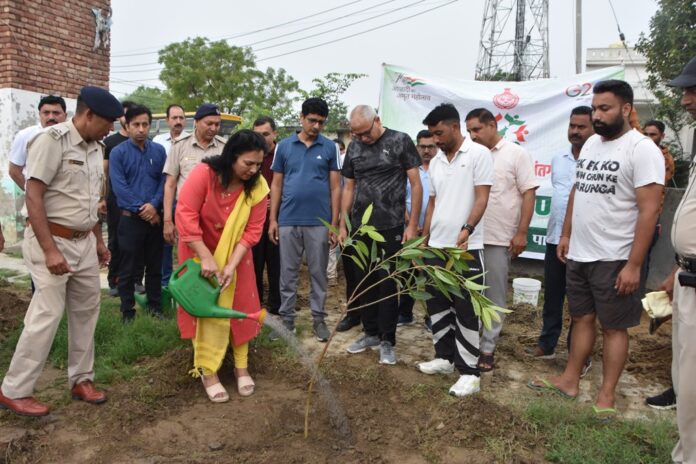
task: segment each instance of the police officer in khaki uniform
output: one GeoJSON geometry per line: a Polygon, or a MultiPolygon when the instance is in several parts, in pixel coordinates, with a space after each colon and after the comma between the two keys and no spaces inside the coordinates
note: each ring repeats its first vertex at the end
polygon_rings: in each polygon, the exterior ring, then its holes
{"type": "MultiPolygon", "coordinates": [[[[671,235],[672,245],[676,253],[677,266],[662,285],[662,290],[667,291],[671,298],[673,306],[672,323],[673,348],[672,379],[677,398],[677,421],[679,432],[679,440],[672,453],[672,458],[675,463],[696,464],[696,387],[694,383],[696,376],[696,167],[692,160],[688,186],[674,216],[671,235]]],[[[681,105],[696,121],[696,56],[686,66],[680,75],[667,84],[682,89],[681,105]]]]}
{"type": "Polygon", "coordinates": [[[192,169],[204,158],[221,154],[226,141],[223,137],[217,135],[220,129],[221,119],[219,108],[215,104],[204,103],[197,110],[194,116],[195,128],[193,133],[184,135],[174,141],[166,161],[163,171],[167,176],[164,189],[163,214],[163,232],[165,240],[169,243],[174,244],[176,240],[176,230],[173,223],[175,198],[192,169]]]}
{"type": "Polygon", "coordinates": [[[28,145],[28,165],[26,202],[29,218],[22,249],[25,263],[37,288],[24,318],[24,327],[0,391],[0,406],[21,415],[40,416],[48,414],[49,408],[31,396],[48,355],[63,312],[67,307],[69,332],[68,376],[73,398],[96,404],[106,401],[105,393],[96,389],[93,383],[94,333],[99,313],[100,293],[99,267],[106,264],[111,256],[103,241],[97,213],[103,186],[103,146],[100,141],[113,129],[113,121],[123,114],[122,105],[107,91],[97,87],[82,87],[73,120],[58,124],[37,135],[28,145]]]}

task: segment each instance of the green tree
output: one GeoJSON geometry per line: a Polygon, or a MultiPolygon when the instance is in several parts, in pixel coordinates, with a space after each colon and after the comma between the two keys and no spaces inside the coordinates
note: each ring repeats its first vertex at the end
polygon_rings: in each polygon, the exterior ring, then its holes
{"type": "MultiPolygon", "coordinates": [[[[675,132],[679,132],[683,127],[694,124],[687,116],[680,104],[681,90],[664,86],[667,82],[677,76],[689,60],[696,55],[696,34],[693,29],[696,22],[696,3],[692,0],[658,0],[658,6],[657,11],[650,21],[650,32],[646,37],[643,33],[634,48],[646,57],[647,61],[646,67],[648,75],[646,85],[655,96],[659,103],[655,109],[655,117],[665,121],[675,132]]],[[[670,147],[676,157],[682,157],[685,150],[677,139],[675,144],[670,147]]]]}
{"type": "Polygon", "coordinates": [[[166,91],[155,87],[150,87],[141,85],[136,90],[122,98],[122,101],[132,101],[139,104],[147,106],[153,113],[164,113],[169,103],[170,99],[166,91]]]}
{"type": "Polygon", "coordinates": [[[204,102],[213,102],[219,105],[224,112],[240,115],[245,119],[253,118],[260,112],[274,116],[280,120],[290,113],[293,105],[296,101],[299,88],[297,81],[281,69],[277,70],[269,68],[264,71],[258,70],[251,48],[233,46],[224,41],[212,41],[199,37],[171,44],[159,51],[159,61],[164,67],[159,76],[174,100],[179,102],[187,108],[194,108],[204,102]]]}
{"type": "Polygon", "coordinates": [[[366,74],[354,73],[341,73],[334,72],[326,74],[324,77],[313,79],[314,88],[309,91],[301,91],[303,99],[311,97],[319,97],[325,100],[329,107],[329,118],[324,131],[329,132],[335,132],[340,128],[345,128],[348,124],[348,108],[346,103],[342,101],[342,96],[352,84],[354,81],[367,76],[366,74]]]}

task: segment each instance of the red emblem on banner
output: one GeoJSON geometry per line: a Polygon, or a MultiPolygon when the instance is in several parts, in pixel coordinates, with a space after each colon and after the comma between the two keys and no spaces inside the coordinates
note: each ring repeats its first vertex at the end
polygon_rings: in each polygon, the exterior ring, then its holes
{"type": "Polygon", "coordinates": [[[501,109],[512,109],[517,105],[519,101],[519,97],[511,92],[509,88],[505,88],[503,93],[497,95],[493,97],[493,102],[495,106],[501,109]]]}

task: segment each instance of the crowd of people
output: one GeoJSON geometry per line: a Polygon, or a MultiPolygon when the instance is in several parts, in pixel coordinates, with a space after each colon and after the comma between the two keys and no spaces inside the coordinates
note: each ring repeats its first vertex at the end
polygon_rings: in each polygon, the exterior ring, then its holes
{"type": "MultiPolygon", "coordinates": [[[[226,140],[218,135],[221,119],[218,106],[207,103],[197,108],[193,133],[184,132],[184,108],[174,103],[166,109],[169,132],[149,140],[152,113],[146,106],[119,101],[103,88],[83,87],[72,119],[66,121],[65,101],[59,97],[44,97],[39,104],[40,124],[18,133],[10,157],[10,176],[26,194],[26,229],[22,249],[35,289],[16,349],[0,390],[0,406],[21,415],[40,416],[50,411],[32,395],[65,308],[68,314],[69,338],[68,376],[73,398],[97,404],[108,399],[94,384],[94,331],[99,313],[99,266],[109,264],[109,294],[120,298],[123,323],[130,323],[136,315],[135,292],[146,293],[148,315],[163,319],[161,292],[172,274],[172,247],[177,246],[178,262],[198,257],[203,277],[217,277],[221,286],[219,305],[252,314],[263,306],[294,333],[301,265],[304,257],[310,282],[309,305],[316,339],[324,343],[330,338],[325,307],[328,286],[337,281],[337,257],[341,257],[349,309],[336,330],[363,329],[347,350],[350,355],[377,348],[380,364],[396,364],[397,326],[414,322],[414,299],[399,293],[384,269],[370,273],[345,245],[350,229],[360,226],[366,210],[372,208],[369,223],[379,235],[363,238],[364,246],[387,258],[398,252],[404,242],[420,236],[430,249],[462,248],[472,257],[462,275],[486,286],[485,294],[496,306],[507,307],[509,263],[525,250],[538,184],[529,152],[499,135],[495,116],[485,108],[473,108],[462,118],[453,104],[443,102],[425,115],[415,145],[411,135],[385,127],[373,107],[358,104],[349,115],[351,143],[329,139],[321,133],[330,115],[326,101],[313,96],[302,103],[298,131],[279,141],[274,118],[264,115],[226,140]],[[108,246],[103,242],[101,218],[107,220],[108,246]],[[120,130],[102,141],[120,117],[120,130]]],[[[568,331],[568,361],[560,376],[531,378],[527,387],[573,400],[579,395],[580,379],[590,370],[598,322],[603,340],[602,378],[593,409],[600,419],[616,416],[616,388],[629,352],[628,329],[639,324],[650,250],[659,236],[664,187],[674,174],[674,162],[662,143],[666,126],[657,120],[635,128],[632,88],[624,81],[610,80],[594,84],[592,106],[578,106],[568,116],[568,150],[552,158],[553,198],[546,243],[543,325],[537,344],[525,350],[534,359],[554,358],[562,329],[566,297],[571,322],[568,331]]],[[[680,441],[672,454],[675,462],[696,462],[696,391],[692,384],[696,355],[696,180],[692,163],[689,185],[675,214],[671,237],[678,263],[662,285],[673,301],[673,389],[647,401],[653,406],[670,407],[676,402],[680,441]]],[[[504,320],[483,329],[468,291],[456,297],[433,287],[424,304],[434,347],[434,359],[417,364],[424,375],[459,373],[449,393],[461,397],[480,392],[480,374],[496,368],[495,352],[504,320]]],[[[217,376],[227,349],[231,344],[238,394],[253,395],[255,386],[248,369],[248,343],[260,333],[259,325],[246,319],[195,318],[179,308],[177,318],[182,337],[193,340],[193,377],[200,377],[211,402],[224,402],[231,398],[217,376]]],[[[682,105],[696,119],[696,57],[669,85],[683,89],[682,105]]],[[[446,266],[435,252],[427,265],[446,266]]]]}

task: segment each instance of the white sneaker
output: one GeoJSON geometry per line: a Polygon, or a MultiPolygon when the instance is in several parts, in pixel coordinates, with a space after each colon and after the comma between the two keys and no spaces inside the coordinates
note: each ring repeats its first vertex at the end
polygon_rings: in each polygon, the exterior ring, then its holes
{"type": "Polygon", "coordinates": [[[463,397],[472,394],[480,392],[480,378],[476,376],[472,375],[461,375],[459,379],[449,390],[449,394],[459,397],[463,397]]]}
{"type": "Polygon", "coordinates": [[[418,368],[422,373],[429,374],[448,374],[454,372],[454,364],[450,362],[445,359],[437,358],[427,362],[423,362],[418,364],[418,368]]]}

